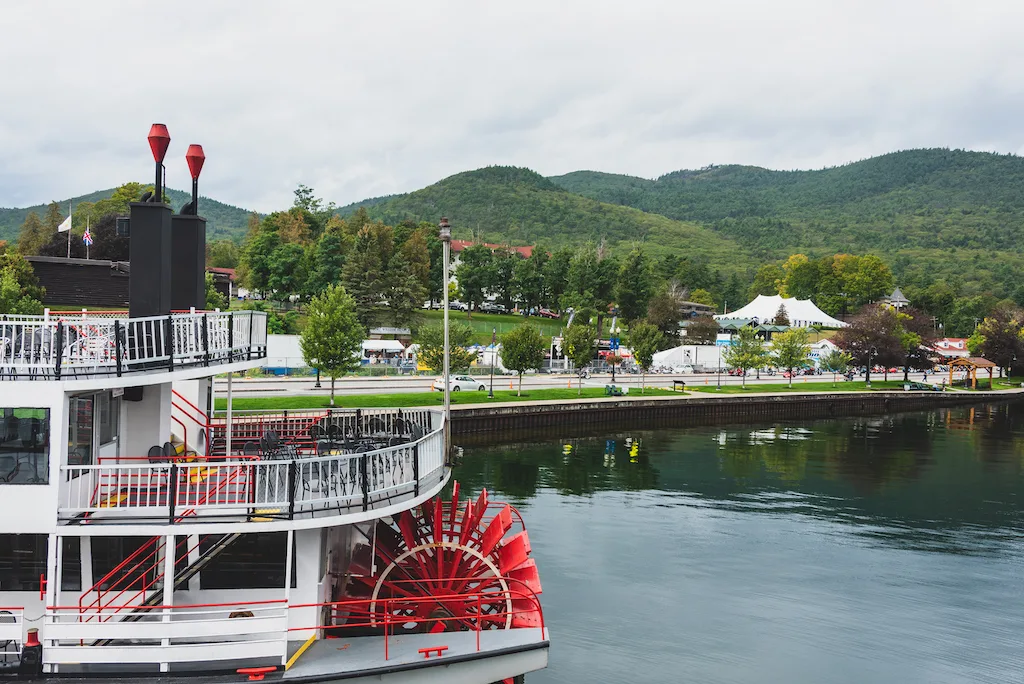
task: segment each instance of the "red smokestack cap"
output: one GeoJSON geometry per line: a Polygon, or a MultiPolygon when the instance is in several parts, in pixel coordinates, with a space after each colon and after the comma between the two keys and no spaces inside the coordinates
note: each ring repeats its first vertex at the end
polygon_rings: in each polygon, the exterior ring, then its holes
{"type": "Polygon", "coordinates": [[[188,148],[185,156],[191,175],[192,179],[198,179],[205,160],[205,155],[201,145],[195,144],[191,144],[188,148]]]}
{"type": "Polygon", "coordinates": [[[32,628],[27,631],[27,636],[26,641],[24,644],[25,647],[31,647],[38,646],[40,643],[38,639],[38,628],[32,628]]]}
{"type": "Polygon", "coordinates": [[[165,124],[153,124],[149,133],[148,139],[155,162],[159,164],[163,162],[171,138],[165,124]]]}

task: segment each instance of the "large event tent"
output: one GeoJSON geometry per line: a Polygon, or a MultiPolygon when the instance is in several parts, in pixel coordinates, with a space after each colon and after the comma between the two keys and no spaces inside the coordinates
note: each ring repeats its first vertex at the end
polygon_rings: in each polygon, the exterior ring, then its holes
{"type": "Polygon", "coordinates": [[[801,300],[794,298],[784,298],[779,295],[768,296],[758,295],[756,299],[741,308],[725,314],[713,316],[717,319],[753,319],[759,322],[768,322],[773,321],[780,306],[784,305],[791,326],[798,327],[818,326],[828,328],[839,328],[849,325],[822,312],[811,300],[801,300]]]}

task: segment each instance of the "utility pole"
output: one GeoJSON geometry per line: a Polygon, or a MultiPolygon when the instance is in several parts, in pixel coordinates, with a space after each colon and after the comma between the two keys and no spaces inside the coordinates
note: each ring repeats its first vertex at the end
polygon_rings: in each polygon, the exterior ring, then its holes
{"type": "Polygon", "coordinates": [[[490,384],[488,396],[490,398],[494,398],[493,389],[494,369],[496,353],[496,327],[492,327],[491,359],[490,372],[490,384]]]}
{"type": "Polygon", "coordinates": [[[451,394],[450,366],[449,313],[449,269],[451,230],[447,217],[442,217],[439,224],[439,236],[442,241],[443,250],[443,349],[444,409],[443,451],[445,464],[449,462],[450,446],[450,408],[451,394]]]}

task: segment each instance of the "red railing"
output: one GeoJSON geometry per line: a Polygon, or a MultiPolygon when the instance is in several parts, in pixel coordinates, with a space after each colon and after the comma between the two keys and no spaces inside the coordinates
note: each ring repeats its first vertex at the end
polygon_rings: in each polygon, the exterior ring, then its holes
{"type": "MultiPolygon", "coordinates": [[[[403,626],[427,624],[443,628],[439,632],[471,630],[476,632],[476,651],[480,651],[480,633],[512,622],[517,615],[536,614],[542,640],[546,639],[546,626],[540,601],[536,593],[524,583],[511,577],[501,577],[504,583],[522,585],[516,588],[465,594],[454,594],[378,599],[354,599],[332,602],[289,605],[289,609],[329,607],[332,615],[343,614],[346,620],[344,624],[319,624],[300,627],[290,627],[288,631],[301,631],[331,629],[379,628],[383,630],[384,640],[385,660],[389,658],[389,640],[395,625],[403,626]],[[447,612],[452,608],[462,608],[469,612],[462,615],[432,615],[421,618],[421,614],[431,612],[419,609],[432,606],[440,607],[447,612]],[[492,609],[499,604],[512,607],[499,610],[492,609]],[[492,612],[482,612],[486,605],[492,612]],[[449,630],[448,623],[458,623],[449,630]]],[[[395,580],[393,584],[421,584],[422,580],[395,580]]],[[[480,578],[451,578],[457,581],[468,580],[479,581],[480,578]]]]}
{"type": "MultiPolygon", "coordinates": [[[[81,613],[91,610],[102,611],[139,585],[138,589],[125,601],[131,602],[148,593],[150,589],[164,577],[164,572],[155,573],[150,581],[146,577],[156,572],[156,564],[167,543],[162,535],[152,538],[123,560],[79,596],[79,609],[81,613]],[[82,602],[94,591],[97,597],[87,605],[82,602]],[[114,590],[118,591],[108,602],[104,603],[105,597],[114,590]],[[104,590],[102,586],[113,579],[113,583],[104,590]],[[126,580],[128,585],[119,587],[126,580]]],[[[249,484],[246,480],[232,490],[228,488],[239,483],[238,478],[250,469],[245,466],[231,468],[228,476],[223,478],[203,496],[198,505],[208,502],[213,496],[226,490],[235,494],[241,492],[244,498],[223,503],[247,503],[250,492],[249,484]]],[[[192,469],[202,469],[207,459],[197,459],[186,463],[182,471],[184,477],[191,477],[192,469]]],[[[148,457],[112,457],[108,459],[116,462],[135,461],[148,461],[148,457]]],[[[185,537],[175,548],[175,565],[182,556],[179,551],[190,537],[185,537]]],[[[197,513],[193,507],[185,511],[175,519],[176,522],[197,513]]],[[[121,488],[120,475],[113,475],[117,480],[117,488],[121,488]]],[[[97,483],[98,491],[104,478],[101,474],[97,483]]],[[[195,547],[185,549],[185,559],[195,547]]],[[[171,496],[170,488],[165,485],[164,490],[171,496]]],[[[119,607],[113,614],[121,611],[119,607]]]]}

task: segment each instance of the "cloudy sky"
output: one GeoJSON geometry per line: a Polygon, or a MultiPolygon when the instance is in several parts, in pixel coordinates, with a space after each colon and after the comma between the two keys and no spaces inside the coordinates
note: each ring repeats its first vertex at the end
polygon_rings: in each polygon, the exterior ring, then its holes
{"type": "Polygon", "coordinates": [[[586,168],[651,177],[673,170],[732,162],[778,168],[822,168],[901,148],[939,146],[1019,153],[1024,145],[1024,2],[990,0],[978,2],[826,0],[672,1],[360,2],[46,2],[6,3],[0,16],[0,207],[36,204],[153,176],[146,137],[151,122],[167,123],[172,137],[167,163],[170,187],[188,187],[184,152],[190,142],[202,143],[208,158],[201,183],[202,193],[239,206],[267,211],[290,205],[293,187],[302,182],[337,204],[417,189],[453,173],[491,164],[525,165],[549,176],[586,168]]]}

